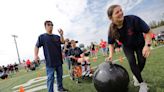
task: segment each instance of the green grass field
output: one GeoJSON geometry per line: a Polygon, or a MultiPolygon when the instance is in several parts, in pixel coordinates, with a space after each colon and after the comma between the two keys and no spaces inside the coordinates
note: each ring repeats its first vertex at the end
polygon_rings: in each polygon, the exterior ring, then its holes
{"type": "MultiPolygon", "coordinates": [[[[143,72],[142,71],[143,79],[148,83],[149,91],[150,92],[164,92],[164,47],[159,47],[161,48],[153,49],[151,55],[147,60],[147,62],[143,72]]],[[[35,71],[26,72],[24,69],[21,69],[19,73],[10,75],[8,79],[2,80],[0,78],[0,92],[12,92],[19,89],[20,88],[15,89],[11,89],[14,87],[27,82],[32,79],[38,77],[38,73],[42,76],[46,76],[45,70],[44,67],[43,69],[44,65],[40,65],[42,66],[35,71]]],[[[63,79],[63,81],[64,87],[69,89],[69,92],[96,92],[96,91],[92,82],[92,79],[88,79],[82,80],[82,83],[78,84],[75,83],[75,81],[70,80],[69,76],[68,76],[63,79]]],[[[134,87],[133,85],[132,78],[132,74],[129,66],[126,59],[124,59],[122,64],[119,62],[116,63],[123,65],[121,66],[125,67],[129,74],[130,78],[129,88],[129,92],[138,92],[139,87],[134,87]]],[[[37,87],[37,86],[46,85],[45,80],[31,84],[29,84],[31,85],[24,88],[27,90],[37,87]]],[[[97,62],[92,62],[92,67],[94,67],[98,65],[103,62],[105,57],[98,55],[98,59],[97,62]]],[[[67,70],[67,66],[64,63],[63,67],[64,71],[64,75],[66,75],[68,74],[66,68],[67,70]]],[[[46,88],[42,90],[36,91],[37,92],[47,92],[46,88]]],[[[120,54],[115,56],[114,59],[117,59],[120,54]]],[[[121,53],[122,56],[124,54],[122,53],[121,53]]]]}

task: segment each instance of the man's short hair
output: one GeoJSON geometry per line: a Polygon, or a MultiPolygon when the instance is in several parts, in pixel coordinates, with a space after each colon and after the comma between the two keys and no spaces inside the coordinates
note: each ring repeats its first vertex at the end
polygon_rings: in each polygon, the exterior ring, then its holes
{"type": "Polygon", "coordinates": [[[51,23],[53,22],[49,20],[47,20],[44,22],[44,26],[46,26],[46,24],[51,23]]]}

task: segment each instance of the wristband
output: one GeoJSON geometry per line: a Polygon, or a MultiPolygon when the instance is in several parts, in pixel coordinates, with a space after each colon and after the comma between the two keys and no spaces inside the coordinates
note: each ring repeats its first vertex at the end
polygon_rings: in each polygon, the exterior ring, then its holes
{"type": "Polygon", "coordinates": [[[151,44],[147,44],[148,47],[151,47],[151,44]]]}

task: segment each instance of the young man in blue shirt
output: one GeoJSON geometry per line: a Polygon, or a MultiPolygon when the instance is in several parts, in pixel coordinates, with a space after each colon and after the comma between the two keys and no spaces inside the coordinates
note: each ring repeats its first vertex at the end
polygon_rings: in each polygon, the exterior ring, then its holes
{"type": "Polygon", "coordinates": [[[54,71],[56,71],[57,79],[57,83],[58,91],[61,92],[67,92],[68,90],[64,88],[63,87],[62,79],[63,71],[62,65],[63,63],[62,57],[61,44],[64,43],[63,31],[64,30],[60,29],[58,31],[60,35],[61,36],[56,35],[52,33],[53,27],[53,23],[50,21],[45,21],[44,25],[46,30],[46,33],[40,35],[38,38],[35,48],[34,52],[35,56],[34,57],[36,62],[39,58],[38,54],[39,52],[39,48],[42,47],[43,47],[44,54],[46,62],[46,68],[47,78],[48,76],[47,80],[47,84],[48,92],[54,92],[54,88],[53,90],[54,84],[54,71]]]}

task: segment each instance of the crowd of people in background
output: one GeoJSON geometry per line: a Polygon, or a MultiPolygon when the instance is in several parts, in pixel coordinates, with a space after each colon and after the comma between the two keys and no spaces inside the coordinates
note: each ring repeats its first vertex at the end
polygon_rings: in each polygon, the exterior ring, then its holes
{"type": "MultiPolygon", "coordinates": [[[[92,43],[88,46],[83,45],[85,44],[80,44],[79,47],[83,52],[87,50],[90,54],[88,55],[93,58],[97,58],[97,54],[98,52],[102,53],[103,56],[106,57],[108,56],[109,49],[106,41],[102,39],[101,39],[99,44],[95,42],[90,42],[92,43]]],[[[71,71],[72,62],[69,56],[69,50],[73,47],[71,46],[71,42],[68,38],[64,40],[66,41],[65,42],[62,49],[63,57],[63,59],[67,65],[68,69],[68,72],[70,75],[71,71]]],[[[0,66],[0,78],[2,78],[3,79],[5,75],[5,78],[7,78],[9,74],[13,74],[14,73],[19,72],[19,67],[18,69],[19,64],[15,63],[16,64],[9,64],[6,66],[0,66]]],[[[32,71],[34,71],[40,64],[40,60],[36,61],[38,62],[32,61],[31,62],[28,58],[26,61],[24,59],[23,62],[21,64],[27,72],[32,71]]],[[[122,43],[118,41],[116,41],[114,45],[114,47],[116,54],[120,52],[121,51],[122,43]]],[[[159,35],[153,34],[152,35],[152,42],[153,46],[156,46],[160,43],[157,40],[157,36],[159,35]]],[[[78,41],[75,42],[78,43],[78,41]]]]}
{"type": "Polygon", "coordinates": [[[13,74],[14,73],[19,72],[18,64],[16,63],[14,64],[10,64],[6,66],[2,65],[4,66],[0,66],[0,78],[3,79],[7,78],[9,74],[13,74]]]}
{"type": "Polygon", "coordinates": [[[81,67],[82,73],[81,71],[82,78],[87,77],[92,75],[91,73],[91,69],[90,64],[91,64],[90,62],[94,59],[90,59],[92,58],[97,59],[97,54],[99,51],[100,50],[103,56],[106,57],[107,57],[108,48],[107,43],[107,42],[102,39],[101,40],[99,44],[98,44],[94,42],[90,42],[92,43],[88,46],[83,45],[85,44],[79,44],[79,46],[77,46],[78,41],[73,40],[72,40],[67,39],[69,38],[65,39],[65,42],[62,49],[63,60],[66,62],[68,68],[68,72],[70,75],[71,80],[76,80],[76,83],[80,83],[79,80],[74,71],[75,67],[77,70],[77,66],[81,67]]]}
{"type": "Polygon", "coordinates": [[[24,61],[19,64],[15,63],[16,64],[7,64],[9,65],[5,66],[6,65],[0,66],[0,77],[1,79],[5,79],[8,78],[9,75],[15,74],[20,71],[19,70],[19,69],[24,67],[25,71],[27,71],[27,72],[36,70],[36,67],[39,67],[40,63],[40,60],[31,62],[28,58],[25,62],[25,60],[22,60],[24,61]]]}
{"type": "MultiPolygon", "coordinates": [[[[90,55],[90,57],[96,57],[97,59],[97,54],[98,52],[102,53],[103,56],[107,56],[108,52],[109,48],[108,50],[107,42],[102,39],[101,39],[99,44],[95,42],[90,42],[92,43],[88,46],[84,46],[84,44],[80,44],[78,47],[83,51],[87,51],[85,50],[89,51],[90,55]]],[[[64,40],[66,41],[65,42],[62,49],[63,56],[64,62],[65,60],[68,66],[68,70],[70,74],[71,66],[71,61],[68,55],[69,50],[73,47],[71,47],[71,42],[68,38],[64,40]]],[[[31,71],[35,70],[36,66],[37,68],[39,64],[40,66],[40,61],[39,59],[36,63],[36,61],[32,61],[29,59],[25,60],[27,61],[23,60],[21,64],[27,72],[31,70],[33,70],[31,71]]],[[[3,72],[8,74],[16,72],[19,72],[19,67],[18,69],[19,64],[15,63],[16,64],[9,64],[6,66],[2,65],[4,66],[0,66],[0,72],[2,72],[3,70],[3,72]]],[[[119,48],[119,49],[121,48],[121,44],[119,43],[120,42],[116,43],[115,47],[116,49],[119,48]]],[[[78,43],[78,41],[75,42],[78,43]]]]}
{"type": "Polygon", "coordinates": [[[36,70],[36,66],[37,68],[40,64],[40,60],[34,61],[30,61],[30,59],[28,59],[25,61],[24,59],[22,64],[24,68],[27,72],[36,70]]]}
{"type": "MultiPolygon", "coordinates": [[[[75,61],[78,63],[76,64],[80,63],[80,65],[81,65],[83,69],[82,68],[82,75],[85,75],[86,73],[85,71],[84,73],[84,68],[83,68],[84,64],[88,65],[87,64],[88,63],[84,62],[86,63],[78,62],[77,58],[84,57],[82,56],[85,51],[89,52],[89,55],[87,55],[91,58],[97,58],[98,55],[96,54],[99,52],[105,57],[106,57],[110,54],[108,53],[109,51],[108,44],[105,40],[101,39],[99,43],[94,42],[90,42],[92,43],[88,46],[83,45],[85,44],[79,44],[79,46],[72,47],[72,44],[75,44],[79,42],[74,40],[69,40],[68,38],[64,40],[66,41],[65,42],[62,49],[63,53],[63,59],[67,65],[68,69],[68,73],[71,74],[71,71],[73,70],[71,70],[74,65],[73,62],[75,61]],[[73,51],[79,52],[76,54],[78,55],[73,55],[76,57],[71,56],[74,54],[73,51]],[[75,43],[70,43],[73,41],[75,43]],[[73,54],[69,53],[71,52],[73,53],[73,54]]],[[[121,42],[117,40],[116,40],[114,44],[114,52],[119,55],[122,55],[117,53],[120,53],[122,50],[122,42],[121,42]]],[[[155,42],[151,43],[155,46],[157,45],[156,42],[156,38],[155,40],[156,35],[154,34],[152,34],[152,40],[155,42]]],[[[123,56],[119,56],[119,59],[123,58],[121,57],[123,56]]],[[[90,65],[90,61],[88,64],[89,66],[90,65]]],[[[70,75],[70,77],[74,76],[72,75],[70,75]]],[[[74,78],[70,78],[73,79],[74,79],[74,78]]],[[[84,59],[83,61],[85,61],[84,59]]]]}

